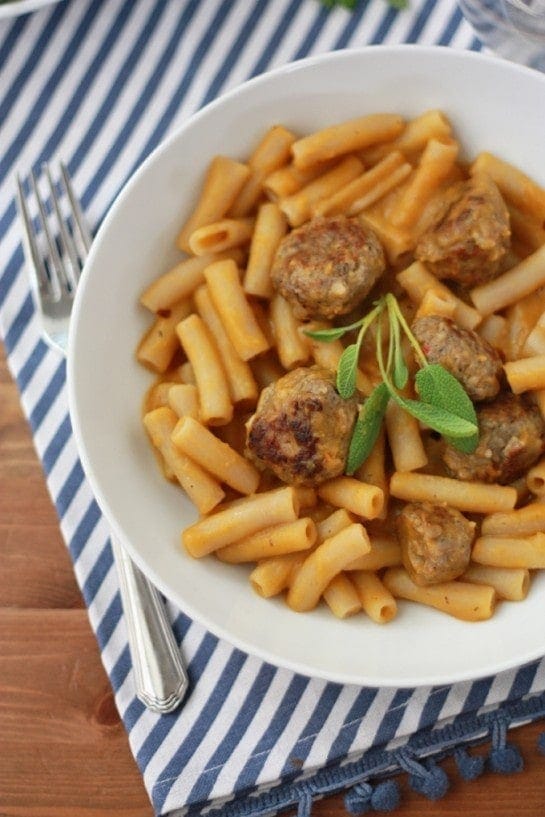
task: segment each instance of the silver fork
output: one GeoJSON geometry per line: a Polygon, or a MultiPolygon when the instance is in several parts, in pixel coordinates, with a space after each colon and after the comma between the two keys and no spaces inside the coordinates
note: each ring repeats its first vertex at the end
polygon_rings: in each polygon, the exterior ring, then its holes
{"type": "MultiPolygon", "coordinates": [[[[23,226],[23,236],[26,259],[30,272],[35,304],[41,318],[44,341],[66,356],[69,323],[75,294],[81,271],[92,240],[65,166],[61,162],[60,167],[62,182],[56,187],[49,167],[44,164],[43,171],[49,196],[43,198],[36,173],[31,173],[30,184],[37,206],[37,217],[33,222],[21,178],[17,175],[17,198],[23,226]],[[67,201],[68,219],[63,216],[62,200],[67,201]],[[47,198],[53,205],[48,211],[47,198]]],[[[135,676],[136,696],[151,710],[161,713],[171,712],[181,703],[187,690],[188,680],[180,652],[158,591],[135,565],[119,542],[111,538],[135,676]]]]}

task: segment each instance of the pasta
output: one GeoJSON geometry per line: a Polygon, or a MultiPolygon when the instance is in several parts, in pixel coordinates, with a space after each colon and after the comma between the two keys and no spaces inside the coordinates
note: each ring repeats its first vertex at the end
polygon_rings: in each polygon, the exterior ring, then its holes
{"type": "Polygon", "coordinates": [[[401,182],[409,175],[412,169],[409,163],[405,161],[402,152],[394,151],[373,167],[342,187],[327,198],[323,198],[311,205],[311,212],[313,216],[326,215],[336,215],[342,213],[349,215],[355,215],[373,204],[401,182]]]}
{"type": "Polygon", "coordinates": [[[242,538],[272,525],[293,521],[298,517],[299,507],[294,488],[287,488],[256,494],[220,510],[186,528],[182,535],[182,543],[190,554],[195,557],[201,557],[232,543],[242,538]]]}
{"type": "Polygon", "coordinates": [[[265,179],[278,169],[284,166],[290,157],[290,148],[296,138],[294,134],[284,127],[279,125],[271,128],[259,143],[248,161],[250,175],[236,199],[230,210],[230,216],[235,217],[241,217],[249,215],[260,199],[265,179]]]}
{"type": "Polygon", "coordinates": [[[241,359],[247,361],[269,348],[269,343],[260,327],[243,290],[238,271],[234,262],[228,260],[215,263],[205,269],[205,276],[211,298],[222,322],[226,333],[241,359]]]}
{"type": "Polygon", "coordinates": [[[318,488],[318,493],[320,497],[333,506],[344,508],[358,516],[368,519],[374,519],[381,513],[384,501],[384,496],[382,491],[379,487],[367,484],[349,477],[338,477],[325,483],[318,488]]]}
{"type": "Polygon", "coordinates": [[[162,373],[166,371],[170,364],[178,346],[176,334],[176,328],[180,321],[189,316],[191,312],[191,303],[187,300],[182,300],[173,307],[168,315],[163,316],[159,315],[141,341],[137,349],[136,356],[140,363],[158,373],[162,373]]]}
{"type": "Polygon", "coordinates": [[[483,319],[481,313],[474,309],[456,296],[443,284],[434,277],[421,262],[416,261],[397,275],[397,280],[413,301],[418,304],[422,301],[428,291],[432,290],[445,301],[453,304],[454,308],[453,316],[459,325],[468,329],[475,329],[483,319]]]}
{"type": "Polygon", "coordinates": [[[392,476],[390,484],[391,494],[397,498],[412,502],[423,502],[444,503],[463,511],[486,514],[513,509],[517,499],[517,493],[514,487],[495,485],[459,480],[447,477],[409,472],[395,472],[392,476]]]}
{"type": "Polygon", "coordinates": [[[462,575],[462,581],[488,586],[493,588],[496,592],[498,597],[512,601],[520,601],[527,597],[530,583],[530,575],[528,570],[524,568],[513,568],[493,567],[474,564],[470,564],[468,568],[462,575]]]}
{"type": "Polygon", "coordinates": [[[296,574],[290,586],[287,597],[287,603],[294,610],[301,612],[311,610],[317,605],[321,595],[333,578],[337,575],[356,558],[368,552],[370,548],[368,536],[363,526],[357,523],[353,523],[320,544],[305,560],[296,574]]]}
{"type": "Polygon", "coordinates": [[[270,273],[275,253],[280,241],[287,231],[287,224],[285,216],[275,202],[269,202],[261,205],[258,211],[250,247],[248,262],[244,278],[244,290],[247,294],[271,299],[274,293],[270,277],[270,273]]]}
{"type": "Polygon", "coordinates": [[[394,465],[397,471],[412,471],[424,467],[429,461],[422,441],[418,422],[414,417],[408,416],[404,410],[395,403],[390,403],[387,408],[385,420],[388,439],[394,465]]]}
{"type": "Polygon", "coordinates": [[[403,129],[404,123],[402,117],[392,114],[372,114],[329,127],[296,141],[292,146],[292,150],[295,166],[299,168],[306,168],[319,162],[334,158],[353,151],[361,150],[373,144],[389,141],[399,135],[403,129]]]}
{"type": "Polygon", "coordinates": [[[413,583],[406,571],[402,568],[389,568],[384,575],[384,584],[395,598],[401,598],[418,602],[422,604],[431,606],[454,617],[467,621],[477,621],[489,619],[493,614],[496,603],[496,591],[491,586],[472,584],[468,582],[456,581],[421,587],[413,583]]]}
{"type": "Polygon", "coordinates": [[[530,536],[521,538],[482,536],[476,540],[472,553],[472,559],[479,564],[488,565],[495,567],[536,569],[545,567],[545,533],[541,531],[530,536]]]}
{"type": "Polygon", "coordinates": [[[242,246],[249,243],[253,233],[254,219],[250,218],[240,219],[224,219],[201,227],[193,231],[190,235],[188,241],[190,249],[196,256],[202,256],[210,253],[217,254],[230,249],[242,246]]]}
{"type": "Polygon", "coordinates": [[[207,172],[201,194],[190,218],[186,221],[177,238],[177,246],[184,251],[190,251],[189,240],[192,233],[199,228],[217,221],[225,216],[235,201],[240,191],[250,175],[250,170],[248,166],[223,156],[217,156],[211,162],[207,172]]]}
{"type": "Polygon", "coordinates": [[[231,563],[254,562],[288,553],[289,554],[310,549],[317,539],[317,530],[315,524],[311,518],[302,517],[294,521],[266,528],[222,548],[215,552],[220,560],[231,563]]]}
{"type": "Polygon", "coordinates": [[[256,405],[258,390],[250,365],[239,356],[226,331],[211,297],[207,286],[203,285],[197,289],[194,295],[195,306],[202,320],[206,324],[215,343],[225,374],[232,404],[256,405]]]}
{"type": "Polygon", "coordinates": [[[343,619],[355,614],[363,608],[357,592],[353,584],[347,576],[343,573],[338,573],[331,581],[325,589],[323,593],[323,598],[333,613],[338,618],[343,619]]]}
{"type": "Polygon", "coordinates": [[[176,325],[176,332],[191,364],[199,394],[200,411],[203,421],[211,425],[225,425],[232,419],[233,409],[227,381],[218,350],[208,329],[200,317],[196,314],[192,314],[176,325]]]}
{"type": "Polygon", "coordinates": [[[526,175],[512,165],[487,152],[483,152],[477,158],[471,167],[471,173],[485,173],[492,177],[505,197],[508,203],[511,203],[524,212],[542,222],[545,217],[545,191],[526,175]]]}
{"type": "Polygon", "coordinates": [[[517,301],[522,297],[531,293],[545,285],[545,244],[513,268],[488,283],[475,288],[470,293],[473,302],[481,315],[487,315],[496,312],[517,301]]]}
{"type": "Polygon", "coordinates": [[[176,415],[167,407],[162,407],[148,413],[144,416],[144,425],[154,445],[164,458],[167,465],[188,495],[195,504],[201,513],[207,513],[219,504],[225,495],[218,482],[190,458],[180,453],[172,441],[171,435],[177,420],[176,415]]]}
{"type": "Polygon", "coordinates": [[[313,206],[322,200],[327,199],[350,182],[357,178],[363,169],[363,165],[360,160],[352,156],[346,158],[333,168],[315,179],[307,185],[290,196],[279,200],[279,207],[286,216],[291,226],[301,226],[312,214],[313,206]]]}
{"type": "Polygon", "coordinates": [[[270,318],[276,342],[278,356],[283,367],[287,370],[306,363],[310,357],[308,346],[306,346],[298,330],[300,325],[294,316],[290,305],[281,295],[277,294],[271,299],[270,308],[270,318]]]}
{"type": "Polygon", "coordinates": [[[362,607],[364,611],[371,619],[377,623],[383,624],[388,622],[394,618],[397,613],[397,605],[395,599],[387,588],[375,573],[362,570],[351,574],[350,578],[354,585],[362,607]]]}
{"type": "Polygon", "coordinates": [[[180,302],[191,297],[197,288],[204,283],[204,269],[212,263],[227,258],[232,258],[237,262],[242,262],[242,253],[237,250],[220,254],[208,254],[188,258],[179,263],[151,283],[142,294],[140,298],[140,303],[152,312],[159,313],[171,309],[180,302]]]}
{"type": "MultiPolygon", "coordinates": [[[[545,417],[545,190],[510,163],[485,151],[473,158],[461,155],[462,142],[444,111],[430,110],[407,121],[393,112],[365,115],[302,135],[279,123],[268,129],[245,160],[218,155],[211,159],[193,210],[173,240],[185,256],[147,285],[139,300],[151,321],[136,349],[136,358],[154,378],[143,399],[142,422],[164,477],[185,491],[200,513],[197,521],[181,532],[181,547],[190,558],[216,557],[216,565],[240,565],[255,592],[264,599],[280,596],[294,612],[310,612],[322,602],[339,621],[359,614],[365,623],[387,624],[401,613],[401,599],[422,604],[467,622],[487,620],[498,603],[523,601],[530,591],[533,571],[545,569],[545,460],[539,456],[514,480],[454,478],[439,456],[443,444],[427,426],[390,398],[362,463],[311,482],[288,479],[260,463],[247,442],[265,389],[301,368],[337,373],[348,346],[354,344],[363,305],[331,316],[327,309],[301,318],[300,302],[278,287],[279,246],[313,222],[347,222],[376,235],[387,266],[365,296],[368,309],[383,292],[394,292],[405,323],[434,316],[476,334],[503,355],[503,390],[530,397],[545,417]],[[418,244],[450,184],[486,176],[495,182],[510,216],[511,241],[495,278],[465,285],[434,273],[418,244]],[[471,532],[470,555],[453,580],[418,584],[395,520],[412,503],[443,508],[462,515],[471,532]],[[337,331],[343,314],[352,325],[346,335],[337,331]]],[[[359,409],[385,378],[379,343],[387,350],[396,326],[383,314],[362,338],[353,367],[359,409]]],[[[272,462],[285,456],[277,439],[288,426],[308,461],[323,442],[328,458],[327,443],[337,430],[325,417],[321,439],[314,437],[299,416],[291,417],[286,401],[268,440],[272,462]]],[[[400,342],[396,364],[414,379],[418,366],[408,329],[400,342]]],[[[323,412],[325,404],[296,392],[304,412],[323,412]]],[[[330,256],[309,277],[311,289],[333,264],[330,256]]],[[[418,387],[397,385],[400,396],[419,399],[418,387]]],[[[346,265],[345,246],[333,242],[330,254],[346,265]]],[[[303,255],[314,248],[295,246],[303,255]]]]}
{"type": "Polygon", "coordinates": [[[413,226],[424,208],[442,181],[446,178],[453,167],[458,154],[459,146],[455,141],[441,141],[432,137],[427,143],[419,164],[414,174],[411,178],[391,218],[395,227],[408,229],[413,226]]]}
{"type": "Polygon", "coordinates": [[[171,438],[174,445],[222,482],[230,486],[239,492],[246,495],[255,493],[259,483],[260,475],[254,466],[227,444],[219,439],[203,425],[191,417],[187,416],[179,419],[171,433],[171,438]]]}
{"type": "Polygon", "coordinates": [[[524,507],[507,513],[498,513],[487,516],[483,519],[481,530],[483,534],[487,535],[523,537],[537,533],[545,529],[545,506],[539,502],[532,502],[524,507]]]}

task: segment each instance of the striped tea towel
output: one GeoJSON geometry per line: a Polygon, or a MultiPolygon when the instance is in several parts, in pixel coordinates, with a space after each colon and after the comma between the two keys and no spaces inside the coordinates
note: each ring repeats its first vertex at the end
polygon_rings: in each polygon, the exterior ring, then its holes
{"type": "Polygon", "coordinates": [[[134,696],[132,672],[106,524],[89,489],[74,445],[67,408],[64,361],[43,343],[30,294],[14,200],[13,174],[59,156],[66,162],[90,221],[97,226],[122,184],[157,144],[198,108],[237,83],[280,64],[320,52],[375,43],[416,42],[479,49],[454,0],[409,0],[409,8],[400,12],[383,0],[361,0],[353,12],[340,8],[329,10],[317,0],[63,0],[37,13],[0,22],[0,329],[58,514],[136,760],[157,814],[199,814],[220,809],[223,817],[266,814],[297,804],[301,817],[309,813],[313,798],[346,789],[347,805],[352,811],[395,807],[397,794],[390,775],[405,769],[416,788],[433,799],[445,792],[448,782],[433,757],[455,752],[463,776],[477,776],[482,762],[464,752],[463,745],[491,737],[493,766],[505,770],[517,769],[521,759],[506,740],[507,727],[545,715],[545,660],[472,683],[412,689],[360,688],[311,679],[269,665],[216,638],[173,607],[168,608],[190,672],[191,690],[182,712],[164,716],[152,715],[134,696]]]}

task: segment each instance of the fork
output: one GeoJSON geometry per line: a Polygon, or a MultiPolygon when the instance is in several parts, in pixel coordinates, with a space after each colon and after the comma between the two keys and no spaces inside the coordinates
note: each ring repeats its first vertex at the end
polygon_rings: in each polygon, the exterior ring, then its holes
{"type": "MultiPolygon", "coordinates": [[[[17,200],[22,223],[25,254],[30,273],[35,304],[40,317],[43,338],[50,346],[66,356],[69,324],[75,295],[81,271],[92,241],[66,167],[60,162],[61,183],[56,187],[49,165],[43,165],[43,174],[47,183],[48,198],[42,196],[36,174],[31,171],[30,186],[37,205],[37,217],[33,223],[21,177],[17,175],[17,200]],[[63,215],[62,200],[68,201],[68,218],[63,215]],[[53,206],[47,209],[47,198],[53,206]],[[40,250],[40,237],[45,250],[40,250]]],[[[127,628],[137,696],[147,708],[159,713],[172,712],[182,701],[188,688],[188,679],[179,649],[166,614],[166,610],[158,591],[132,561],[120,543],[112,536],[111,542],[127,628]]]]}

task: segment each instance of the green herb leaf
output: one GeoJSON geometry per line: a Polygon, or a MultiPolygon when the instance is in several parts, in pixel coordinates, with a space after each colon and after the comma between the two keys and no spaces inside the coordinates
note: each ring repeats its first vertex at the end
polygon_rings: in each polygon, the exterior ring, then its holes
{"type": "Polygon", "coordinates": [[[343,399],[349,399],[353,395],[356,388],[356,384],[358,361],[360,345],[357,342],[346,347],[339,361],[337,372],[336,388],[339,394],[343,399]]]}
{"type": "Polygon", "coordinates": [[[444,435],[445,442],[447,443],[461,452],[469,454],[473,453],[476,449],[479,442],[479,435],[478,431],[476,433],[470,436],[461,438],[456,438],[444,435]]]}
{"type": "Polygon", "coordinates": [[[385,304],[384,300],[380,299],[375,306],[373,310],[356,323],[344,328],[345,330],[352,329],[359,325],[359,331],[356,343],[350,345],[346,347],[339,361],[337,375],[337,390],[343,399],[349,399],[353,394],[356,388],[358,364],[361,347],[366,333],[370,325],[381,312],[385,304]]]}
{"type": "Polygon", "coordinates": [[[346,473],[351,475],[365,462],[374,446],[380,432],[386,407],[390,397],[387,385],[381,382],[371,393],[361,408],[354,427],[347,458],[346,473]]]}
{"type": "Polygon", "coordinates": [[[420,398],[425,402],[444,408],[461,417],[476,424],[477,420],[475,409],[468,395],[461,384],[449,371],[439,364],[430,364],[416,372],[415,382],[420,398]]]}
{"type": "Polygon", "coordinates": [[[402,328],[412,347],[419,364],[424,367],[428,365],[427,360],[419,344],[411,330],[395,297],[392,293],[387,293],[386,297],[388,308],[392,315],[395,316],[395,323],[397,324],[398,338],[400,333],[400,327],[402,328]]]}
{"type": "Polygon", "coordinates": [[[304,330],[304,334],[315,340],[323,342],[332,342],[340,338],[348,331],[349,331],[347,327],[336,328],[317,330],[304,330]]]}
{"type": "Polygon", "coordinates": [[[416,388],[422,401],[432,405],[446,410],[471,423],[476,427],[476,431],[466,439],[453,437],[449,434],[446,441],[463,452],[472,453],[478,445],[478,421],[474,406],[471,400],[461,384],[449,371],[439,364],[430,364],[417,372],[415,379],[416,388]]]}
{"type": "Polygon", "coordinates": [[[333,327],[325,329],[313,330],[304,330],[304,334],[319,341],[326,342],[331,342],[340,338],[348,332],[359,328],[368,320],[368,316],[365,317],[356,321],[351,324],[340,327],[333,327]]]}
{"type": "Polygon", "coordinates": [[[400,344],[395,347],[394,359],[393,380],[396,387],[402,389],[405,387],[408,381],[408,377],[409,373],[402,350],[401,345],[400,344]]]}
{"type": "Polygon", "coordinates": [[[321,0],[324,6],[331,8],[335,6],[341,6],[353,11],[356,7],[358,0],[321,0]]]}
{"type": "Polygon", "coordinates": [[[360,352],[365,334],[373,322],[381,317],[385,308],[388,312],[389,333],[388,354],[385,362],[382,341],[382,324],[379,319],[376,328],[376,357],[383,382],[368,399],[357,420],[350,445],[347,463],[348,473],[353,473],[369,453],[379,432],[383,417],[388,395],[409,414],[441,434],[449,444],[463,452],[472,453],[478,445],[479,435],[477,416],[471,400],[458,380],[439,364],[429,364],[394,295],[388,292],[376,301],[373,309],[360,320],[350,326],[324,330],[323,338],[336,339],[349,330],[360,327],[356,342],[346,347],[340,358],[337,371],[337,390],[342,399],[349,399],[355,393],[360,352]],[[420,400],[404,398],[399,392],[408,383],[409,373],[402,348],[402,332],[406,335],[422,368],[415,376],[415,384],[420,400]]]}
{"type": "Polygon", "coordinates": [[[396,309],[391,309],[391,301],[389,298],[388,303],[388,307],[390,319],[390,329],[391,333],[390,342],[390,350],[393,350],[393,381],[396,388],[402,389],[406,386],[408,379],[408,371],[402,349],[401,340],[400,324],[397,315],[396,309]]]}
{"type": "Polygon", "coordinates": [[[478,425],[462,418],[448,410],[425,402],[403,398],[394,391],[389,389],[391,395],[395,401],[414,417],[440,433],[450,438],[468,438],[478,433],[478,425]]]}

